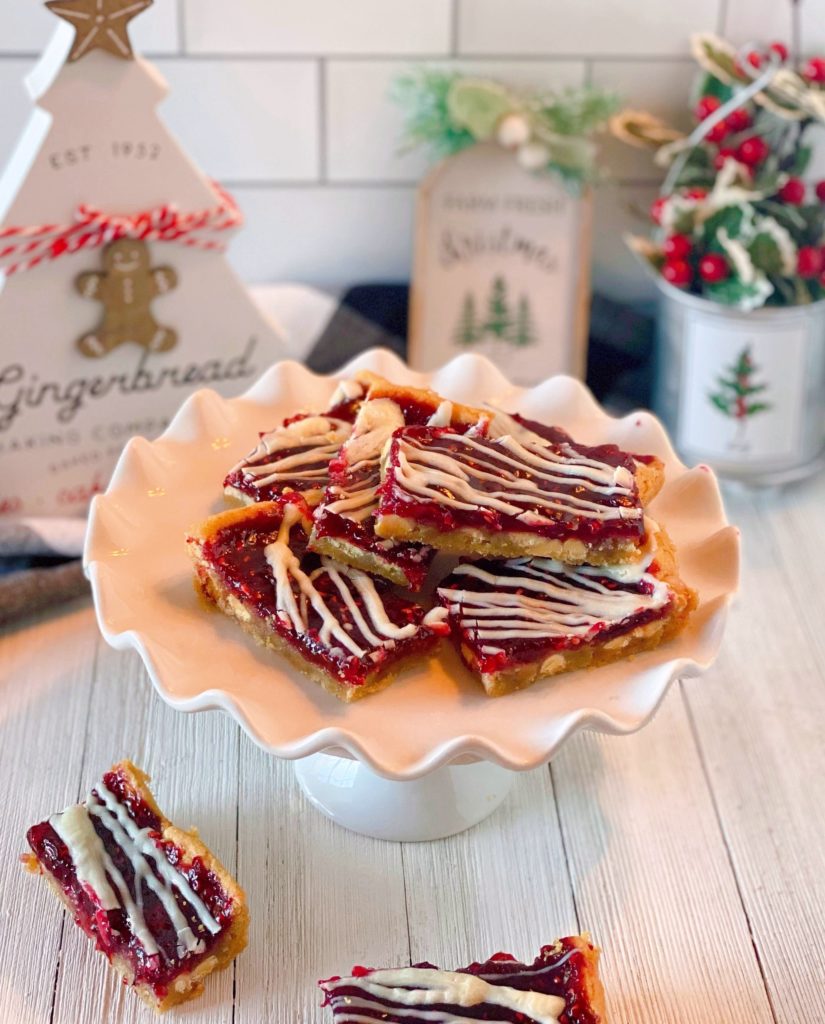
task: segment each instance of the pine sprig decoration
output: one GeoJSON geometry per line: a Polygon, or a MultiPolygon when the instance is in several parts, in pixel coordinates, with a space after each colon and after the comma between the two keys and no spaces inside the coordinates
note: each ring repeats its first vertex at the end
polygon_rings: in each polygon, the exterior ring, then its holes
{"type": "Polygon", "coordinates": [[[594,88],[568,89],[557,93],[546,90],[534,93],[515,90],[491,79],[478,79],[452,72],[423,67],[400,77],[394,83],[391,96],[405,111],[405,126],[402,146],[404,151],[421,146],[436,160],[452,155],[479,142],[494,141],[513,152],[518,162],[528,171],[558,175],[573,189],[597,176],[596,148],[592,137],[605,128],[618,103],[614,95],[594,88]]]}
{"type": "Polygon", "coordinates": [[[423,146],[429,150],[435,159],[441,159],[454,154],[474,144],[476,140],[467,129],[454,123],[448,109],[448,94],[458,74],[421,68],[395,79],[390,96],[403,110],[405,115],[405,128],[402,144],[402,151],[407,151],[423,146]]]}

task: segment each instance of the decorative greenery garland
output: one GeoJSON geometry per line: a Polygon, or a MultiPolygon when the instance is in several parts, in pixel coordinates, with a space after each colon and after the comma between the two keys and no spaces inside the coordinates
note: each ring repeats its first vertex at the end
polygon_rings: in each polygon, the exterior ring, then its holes
{"type": "Polygon", "coordinates": [[[693,54],[702,71],[694,113],[698,125],[689,135],[673,130],[645,112],[625,111],[612,119],[611,128],[617,136],[630,144],[654,148],[656,163],[669,169],[659,197],[650,210],[655,227],[652,239],[633,236],[628,243],[670,284],[714,301],[749,311],[760,307],[805,304],[825,298],[825,181],[817,183],[812,196],[802,177],[812,155],[806,137],[811,126],[825,121],[825,59],[816,56],[796,70],[783,43],[773,43],[764,49],[740,52],[714,35],[702,34],[693,37],[693,54]]]}
{"type": "Polygon", "coordinates": [[[425,146],[435,159],[442,159],[481,142],[496,142],[514,153],[519,164],[530,172],[556,174],[573,190],[596,177],[596,146],[591,136],[605,128],[618,103],[614,95],[591,87],[560,92],[518,92],[494,80],[465,77],[458,73],[422,68],[396,80],[392,96],[406,111],[405,150],[425,146]]]}

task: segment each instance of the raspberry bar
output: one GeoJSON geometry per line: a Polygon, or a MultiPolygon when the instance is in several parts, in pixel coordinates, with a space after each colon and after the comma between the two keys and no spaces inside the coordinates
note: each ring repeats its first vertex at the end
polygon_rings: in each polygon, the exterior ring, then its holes
{"type": "Polygon", "coordinates": [[[696,603],[696,594],[679,579],[673,546],[663,530],[650,522],[651,550],[638,563],[612,567],[570,566],[551,559],[529,558],[459,564],[436,591],[449,616],[453,637],[465,664],[479,677],[488,696],[499,696],[530,686],[539,679],[577,669],[601,665],[657,647],[680,633],[696,603]]]}
{"type": "Polygon", "coordinates": [[[280,426],[261,435],[255,448],[231,469],[224,482],[224,491],[227,496],[246,504],[275,499],[287,492],[299,492],[311,506],[321,501],[328,482],[328,466],[350,435],[355,417],[374,375],[365,371],[351,379],[340,382],[324,413],[299,413],[284,420],[280,426]]]}
{"type": "Polygon", "coordinates": [[[259,642],[282,655],[335,696],[348,702],[385,688],[407,660],[427,654],[448,631],[445,609],[438,607],[429,611],[393,591],[389,584],[308,550],[308,539],[312,524],[310,508],[297,497],[222,512],[206,521],[187,541],[196,566],[196,585],[203,595],[234,619],[259,642]]]}
{"type": "Polygon", "coordinates": [[[378,537],[423,543],[451,553],[500,558],[543,555],[570,564],[617,564],[637,560],[646,543],[644,507],[662,485],[662,471],[657,459],[647,465],[612,445],[591,447],[575,444],[554,427],[554,435],[542,436],[526,427],[498,436],[431,425],[406,427],[396,432],[389,447],[374,529],[378,537]]]}
{"type": "Polygon", "coordinates": [[[598,973],[599,952],[585,936],[572,936],[543,947],[533,964],[523,964],[508,954],[499,953],[482,963],[476,963],[455,972],[444,971],[427,964],[385,970],[354,968],[351,977],[335,977],[318,983],[325,994],[323,1005],[330,1007],[334,1024],[364,1024],[368,1021],[380,1021],[384,1024],[459,1024],[468,1020],[518,1024],[605,1024],[604,992],[598,973]]]}
{"type": "Polygon", "coordinates": [[[33,852],[22,857],[28,869],[45,877],[73,916],[76,923],[143,1000],[159,1012],[200,994],[208,974],[227,966],[247,944],[248,912],[244,893],[195,833],[179,830],[161,813],[147,785],[148,776],[126,760],[106,771],[84,801],[30,828],[26,837],[33,852]]]}
{"type": "Polygon", "coordinates": [[[432,550],[419,544],[375,536],[375,515],[378,505],[377,490],[381,481],[381,457],[386,445],[395,431],[407,424],[438,424],[458,432],[487,423],[488,415],[480,410],[448,402],[432,391],[396,386],[380,379],[373,383],[357,416],[351,437],[343,446],[339,457],[330,464],[330,482],[323,500],[316,513],[311,548],[344,563],[388,579],[395,584],[417,591],[423,583],[434,555],[432,550]]]}

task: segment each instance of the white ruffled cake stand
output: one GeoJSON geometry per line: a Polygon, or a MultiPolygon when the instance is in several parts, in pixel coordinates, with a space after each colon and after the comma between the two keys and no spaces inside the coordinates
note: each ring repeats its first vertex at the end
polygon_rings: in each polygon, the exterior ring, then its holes
{"type": "Polygon", "coordinates": [[[635,732],[651,718],[673,680],[702,673],[718,653],[730,601],[738,586],[739,532],[727,523],[716,479],[706,466],[687,469],[677,458],[659,421],[644,411],[616,419],[607,415],[578,381],[557,376],[530,390],[513,387],[490,361],[464,354],[433,374],[417,374],[385,350],[372,350],[329,377],[318,377],[294,361],[276,364],[243,396],[229,401],[206,389],[188,399],[163,435],[153,442],[135,437],[124,450],[106,493],[93,501],[84,556],[101,632],[112,647],[137,650],[161,697],[181,712],[220,708],[233,716],[255,742],[276,756],[296,760],[297,779],[314,806],[346,828],[388,840],[426,840],[453,834],[481,821],[504,800],[516,773],[546,764],[569,736],[584,728],[613,733],[635,732]],[[220,486],[227,469],[249,449],[255,436],[298,408],[322,409],[340,379],[366,368],[402,384],[427,385],[454,401],[478,405],[486,401],[564,429],[585,443],[615,443],[628,450],[658,455],[666,464],[666,482],[649,513],[666,525],[678,551],[681,575],[699,594],[700,605],[682,636],[658,650],[613,665],[563,675],[500,699],[488,699],[449,645],[376,695],[344,706],[273,653],[258,646],[225,616],[207,613],[195,595],[184,537],[190,527],[224,507],[220,486]]]}

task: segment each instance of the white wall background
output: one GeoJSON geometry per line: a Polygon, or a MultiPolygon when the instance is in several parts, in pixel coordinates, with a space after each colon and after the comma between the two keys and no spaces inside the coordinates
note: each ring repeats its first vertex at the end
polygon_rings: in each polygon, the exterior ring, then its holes
{"type": "MultiPolygon", "coordinates": [[[[688,34],[701,28],[719,31],[737,43],[790,37],[790,0],[302,0],[155,0],[154,6],[132,24],[134,45],[157,63],[173,90],[161,109],[171,127],[206,171],[229,186],[247,215],[246,227],[233,243],[232,259],[247,281],[300,281],[334,288],[355,281],[404,279],[409,273],[414,184],[426,166],[420,155],[398,155],[401,118],[387,96],[393,77],[421,61],[494,75],[518,83],[559,86],[591,82],[620,91],[629,105],[644,107],[685,125],[685,101],[695,69],[688,53],[688,34]]],[[[608,140],[604,146],[614,181],[599,191],[594,245],[595,284],[616,297],[642,298],[650,287],[623,248],[621,233],[636,223],[631,208],[646,208],[655,194],[657,174],[647,156],[608,140]]],[[[50,35],[55,21],[38,0],[0,0],[0,164],[10,153],[31,109],[22,79],[50,35]]],[[[804,50],[825,51],[825,0],[802,0],[804,50]]]]}

